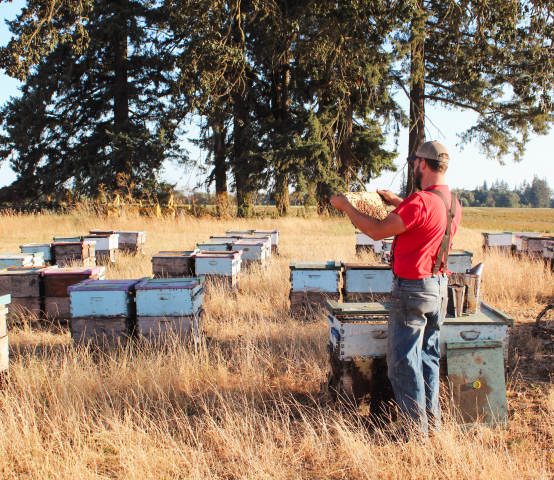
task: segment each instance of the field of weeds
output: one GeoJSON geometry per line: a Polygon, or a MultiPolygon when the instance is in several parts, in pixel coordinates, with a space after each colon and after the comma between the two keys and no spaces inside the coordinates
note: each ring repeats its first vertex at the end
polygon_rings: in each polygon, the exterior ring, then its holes
{"type": "Polygon", "coordinates": [[[118,349],[100,354],[72,346],[69,334],[28,320],[10,330],[11,361],[9,382],[0,393],[1,430],[0,439],[0,470],[2,478],[249,479],[360,479],[433,478],[448,479],[487,478],[552,478],[554,474],[554,428],[553,353],[545,349],[544,342],[531,337],[530,326],[545,304],[554,300],[554,279],[541,263],[481,253],[480,230],[460,229],[454,246],[475,252],[474,262],[484,261],[485,300],[513,316],[516,321],[511,338],[508,391],[510,423],[506,429],[481,426],[463,430],[447,417],[441,434],[419,442],[395,443],[380,430],[371,430],[360,419],[335,407],[321,388],[326,378],[328,326],[323,316],[310,322],[295,322],[288,315],[289,267],[290,260],[355,260],[355,230],[346,219],[296,218],[269,220],[227,220],[184,218],[168,221],[143,218],[108,220],[78,216],[0,217],[0,243],[3,251],[18,251],[19,244],[52,240],[53,236],[78,234],[92,228],[147,230],[146,257],[123,256],[114,267],[108,267],[107,278],[139,278],[151,274],[150,253],[160,250],[190,250],[197,242],[228,229],[261,228],[281,229],[280,254],[267,270],[255,270],[242,277],[238,294],[212,288],[204,299],[206,340],[198,349],[169,340],[166,344],[144,349],[118,349]]]}

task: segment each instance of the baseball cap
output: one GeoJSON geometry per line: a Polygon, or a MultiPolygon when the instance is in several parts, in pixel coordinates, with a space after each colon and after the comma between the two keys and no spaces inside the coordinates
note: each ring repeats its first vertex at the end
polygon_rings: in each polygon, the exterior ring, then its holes
{"type": "Polygon", "coordinates": [[[424,158],[432,160],[436,160],[448,164],[449,162],[449,157],[447,149],[443,145],[436,141],[430,141],[422,144],[418,149],[415,155],[407,156],[407,162],[411,162],[418,158],[424,158]]]}

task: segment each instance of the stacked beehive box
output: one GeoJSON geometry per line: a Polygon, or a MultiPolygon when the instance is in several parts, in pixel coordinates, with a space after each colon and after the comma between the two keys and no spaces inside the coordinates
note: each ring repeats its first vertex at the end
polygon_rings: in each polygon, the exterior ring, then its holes
{"type": "Polygon", "coordinates": [[[393,276],[391,266],[386,263],[344,263],[344,289],[343,293],[345,302],[365,302],[388,301],[392,290],[393,276]]]}
{"type": "Polygon", "coordinates": [[[42,273],[49,269],[56,269],[57,267],[11,267],[0,271],[0,292],[3,294],[10,294],[12,307],[10,315],[17,316],[31,315],[37,319],[42,318],[43,304],[43,293],[42,273]]]}
{"type": "Polygon", "coordinates": [[[0,297],[0,374],[5,374],[9,368],[9,346],[7,326],[7,320],[9,311],[8,306],[11,302],[11,298],[9,294],[2,294],[0,297]]]}
{"type": "Polygon", "coordinates": [[[543,255],[545,263],[545,266],[554,272],[554,240],[542,240],[543,248],[543,255]]]}
{"type": "Polygon", "coordinates": [[[42,253],[42,259],[45,265],[54,265],[55,261],[52,255],[51,243],[29,243],[31,244],[20,245],[21,253],[28,254],[33,254],[42,253]]]}
{"type": "Polygon", "coordinates": [[[238,277],[241,271],[242,255],[242,251],[216,252],[201,252],[194,254],[195,270],[195,276],[199,277],[203,275],[223,283],[233,289],[237,289],[238,277]]]}
{"type": "Polygon", "coordinates": [[[532,237],[540,236],[540,232],[513,232],[513,251],[516,255],[520,257],[525,255],[523,248],[523,237],[527,236],[532,237]]]}
{"type": "Polygon", "coordinates": [[[489,251],[494,250],[503,253],[509,254],[512,252],[513,244],[513,236],[511,232],[506,232],[492,233],[482,232],[483,248],[484,251],[489,251]]]}
{"type": "Polygon", "coordinates": [[[468,269],[469,271],[472,267],[472,261],[473,253],[462,249],[451,249],[448,255],[448,259],[447,268],[454,274],[465,274],[468,269]]]}
{"type": "Polygon", "coordinates": [[[83,267],[49,268],[42,272],[42,280],[44,288],[44,312],[50,320],[69,321],[71,317],[70,304],[70,299],[68,287],[89,279],[98,280],[103,280],[105,273],[105,266],[88,268],[89,267],[83,267]]]}
{"type": "Polygon", "coordinates": [[[271,237],[271,251],[273,255],[279,255],[278,247],[279,245],[279,236],[280,230],[264,230],[256,229],[253,231],[253,235],[270,235],[271,237]]]}
{"type": "Polygon", "coordinates": [[[255,240],[241,239],[232,243],[231,247],[233,251],[242,251],[242,261],[241,268],[247,268],[252,265],[257,265],[266,266],[271,256],[271,241],[269,237],[265,240],[255,240]]]}
{"type": "Polygon", "coordinates": [[[132,254],[145,254],[145,245],[146,231],[129,231],[117,230],[113,232],[119,235],[118,241],[119,251],[126,252],[132,254]]]}
{"type": "Polygon", "coordinates": [[[118,248],[118,240],[119,234],[107,233],[100,234],[92,234],[83,236],[83,240],[88,241],[96,241],[95,250],[95,254],[97,262],[108,263],[115,263],[117,258],[118,248]]]}
{"type": "Polygon", "coordinates": [[[142,280],[86,280],[67,288],[70,295],[71,323],[71,334],[75,343],[87,343],[91,342],[100,345],[105,345],[127,341],[134,333],[136,324],[135,293],[135,286],[142,280]]]}
{"type": "Polygon", "coordinates": [[[537,235],[521,235],[521,254],[526,256],[530,258],[538,259],[543,257],[543,240],[554,240],[554,238],[545,236],[537,235]]]}
{"type": "Polygon", "coordinates": [[[335,261],[328,261],[318,262],[315,261],[311,262],[292,262],[290,266],[291,273],[290,278],[291,283],[290,300],[291,305],[290,308],[291,315],[297,317],[303,317],[320,307],[324,307],[327,300],[341,301],[342,283],[342,266],[341,262],[335,261]]]}
{"type": "Polygon", "coordinates": [[[92,267],[96,266],[95,248],[96,242],[94,241],[87,240],[85,241],[77,241],[73,242],[69,241],[57,242],[55,241],[52,246],[57,265],[64,267],[92,267]]]}
{"type": "Polygon", "coordinates": [[[8,253],[0,254],[0,268],[17,267],[40,267],[44,266],[43,252],[37,252],[33,253],[8,253]]]}
{"type": "Polygon", "coordinates": [[[375,240],[359,231],[356,231],[356,254],[359,255],[363,253],[367,253],[371,252],[378,255],[383,253],[383,247],[385,244],[385,251],[388,247],[390,252],[390,245],[394,239],[394,237],[389,237],[385,239],[381,240],[375,240]]]}
{"type": "Polygon", "coordinates": [[[199,342],[202,329],[201,323],[202,312],[202,297],[203,291],[201,278],[165,278],[161,279],[148,279],[136,284],[136,298],[137,332],[141,338],[149,340],[158,340],[166,334],[175,335],[182,339],[192,334],[195,342],[199,342]]]}
{"type": "Polygon", "coordinates": [[[163,251],[152,254],[152,263],[153,273],[155,277],[168,278],[194,277],[194,255],[199,251],[196,249],[192,251],[163,251]]]}
{"type": "Polygon", "coordinates": [[[201,242],[197,243],[197,247],[198,251],[230,251],[233,241],[237,241],[234,239],[229,239],[225,241],[219,241],[213,240],[201,242]]]}

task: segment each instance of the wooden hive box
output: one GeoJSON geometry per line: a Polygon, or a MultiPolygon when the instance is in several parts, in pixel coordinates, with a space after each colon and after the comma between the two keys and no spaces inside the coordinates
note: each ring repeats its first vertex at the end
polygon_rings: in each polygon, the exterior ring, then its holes
{"type": "Polygon", "coordinates": [[[53,242],[66,242],[70,243],[81,242],[82,240],[82,236],[71,236],[67,237],[53,237],[53,242]]]}
{"type": "Polygon", "coordinates": [[[393,277],[391,266],[386,263],[344,263],[344,302],[373,302],[379,300],[390,299],[390,294],[392,289],[393,277]]]}
{"type": "Polygon", "coordinates": [[[91,268],[81,267],[75,267],[57,268],[48,268],[42,272],[42,281],[44,288],[44,312],[50,319],[69,320],[71,317],[68,287],[79,283],[84,280],[94,279],[103,281],[105,273],[105,267],[95,267],[91,268]]]}
{"type": "Polygon", "coordinates": [[[512,233],[513,237],[513,243],[516,253],[521,254],[523,253],[523,237],[526,236],[537,237],[535,236],[540,236],[542,235],[538,232],[514,232],[512,233]]]}
{"type": "Polygon", "coordinates": [[[279,255],[278,249],[279,241],[279,236],[280,230],[263,230],[257,229],[253,231],[253,235],[270,235],[271,237],[271,248],[272,254],[277,255],[279,255]]]}
{"type": "Polygon", "coordinates": [[[8,306],[11,302],[11,296],[8,294],[4,294],[0,296],[0,373],[8,372],[7,371],[9,368],[9,345],[7,327],[8,310],[8,306]]]}
{"type": "Polygon", "coordinates": [[[196,249],[192,251],[163,251],[152,254],[152,264],[154,276],[165,278],[174,278],[193,277],[195,270],[194,255],[199,251],[196,249]]]}
{"type": "Polygon", "coordinates": [[[34,253],[23,253],[17,254],[5,253],[0,255],[0,268],[19,267],[30,267],[34,266],[34,253]]]}
{"type": "Polygon", "coordinates": [[[95,254],[96,241],[85,240],[87,241],[75,242],[56,242],[52,244],[52,246],[57,264],[63,267],[68,266],[81,266],[86,267],[95,266],[96,263],[95,254]]]}
{"type": "Polygon", "coordinates": [[[49,243],[29,243],[31,244],[20,245],[21,253],[29,254],[33,254],[42,252],[42,257],[45,262],[53,263],[51,244],[49,243]]]}
{"type": "Polygon", "coordinates": [[[554,272],[554,240],[543,240],[542,245],[543,243],[543,255],[545,263],[545,266],[554,272]]]}
{"type": "Polygon", "coordinates": [[[526,235],[521,237],[521,241],[522,247],[521,249],[522,253],[530,257],[537,258],[543,258],[543,240],[553,240],[553,237],[541,236],[542,235],[534,236],[528,236],[526,235]]]}
{"type": "Polygon", "coordinates": [[[119,236],[118,242],[119,246],[119,250],[124,251],[130,253],[140,254],[144,254],[145,252],[144,248],[146,236],[146,231],[129,231],[117,230],[115,231],[119,236]]]}
{"type": "Polygon", "coordinates": [[[203,278],[189,278],[185,279],[173,278],[171,279],[149,279],[139,283],[136,288],[137,329],[140,336],[147,339],[159,339],[162,335],[172,333],[180,337],[193,333],[197,340],[201,332],[199,321],[201,315],[203,290],[202,285],[203,278]]]}
{"type": "Polygon", "coordinates": [[[110,230],[92,229],[94,230],[89,230],[89,234],[92,235],[114,235],[113,240],[113,248],[118,249],[119,247],[119,235],[116,230],[110,230]]]}
{"type": "Polygon", "coordinates": [[[210,236],[210,241],[216,243],[232,243],[236,241],[241,239],[240,235],[231,236],[217,235],[214,235],[210,236]]]}
{"type": "Polygon", "coordinates": [[[71,332],[73,340],[77,343],[86,343],[91,342],[99,344],[110,344],[118,341],[124,342],[134,334],[136,314],[134,298],[136,284],[140,282],[141,278],[136,280],[85,280],[78,284],[68,287],[70,298],[71,322],[71,332]]]}
{"type": "Polygon", "coordinates": [[[95,254],[97,261],[102,262],[113,263],[117,260],[118,242],[119,234],[90,234],[92,235],[83,236],[83,240],[96,241],[95,250],[95,254]]]}
{"type": "Polygon", "coordinates": [[[509,253],[512,251],[513,243],[513,236],[511,232],[504,232],[494,233],[482,232],[483,250],[494,250],[499,251],[505,253],[509,253]]]}
{"type": "Polygon", "coordinates": [[[470,270],[472,267],[472,262],[473,252],[465,251],[461,249],[453,249],[449,251],[447,268],[454,274],[465,274],[466,270],[470,270]]]}
{"type": "Polygon", "coordinates": [[[325,306],[326,300],[333,300],[340,301],[342,297],[342,262],[332,261],[314,262],[292,262],[290,266],[291,274],[290,309],[291,315],[295,317],[304,317],[325,306]]]}
{"type": "Polygon", "coordinates": [[[228,241],[205,241],[197,243],[197,247],[198,251],[230,251],[233,240],[229,239],[228,241]]]}
{"type": "Polygon", "coordinates": [[[242,251],[242,263],[241,267],[247,267],[251,264],[255,263],[264,264],[270,259],[271,253],[271,242],[269,238],[264,241],[250,240],[242,239],[232,243],[231,247],[233,251],[242,251]]]}
{"type": "Polygon", "coordinates": [[[198,277],[204,275],[222,276],[229,277],[234,277],[240,273],[241,269],[242,251],[237,251],[209,252],[201,251],[195,254],[195,275],[198,277]]]}

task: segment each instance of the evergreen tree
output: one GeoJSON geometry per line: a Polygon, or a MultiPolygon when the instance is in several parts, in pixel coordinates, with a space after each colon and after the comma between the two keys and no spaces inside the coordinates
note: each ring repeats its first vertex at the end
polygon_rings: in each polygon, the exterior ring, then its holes
{"type": "MultiPolygon", "coordinates": [[[[2,200],[37,198],[42,194],[49,194],[70,183],[83,192],[91,195],[102,189],[118,190],[118,177],[125,176],[131,184],[152,183],[165,159],[183,161],[185,156],[178,144],[177,110],[167,102],[172,66],[158,49],[159,43],[154,26],[159,19],[157,11],[147,1],[119,0],[96,0],[83,25],[84,34],[78,29],[65,35],[74,35],[71,41],[60,42],[31,69],[22,90],[22,97],[10,100],[0,113],[0,120],[6,133],[0,138],[0,158],[11,158],[11,165],[18,179],[2,191],[2,200]],[[84,35],[89,39],[85,47],[74,49],[84,35]]],[[[75,13],[66,8],[59,15],[58,23],[75,24],[75,13]]],[[[25,10],[20,25],[12,24],[12,32],[23,38],[25,10]]],[[[23,62],[17,71],[22,72],[28,63],[23,62]]]]}
{"type": "Polygon", "coordinates": [[[551,198],[553,193],[548,184],[546,178],[540,180],[537,175],[535,175],[532,182],[530,191],[530,195],[531,205],[535,208],[550,208],[551,198]]]}

